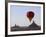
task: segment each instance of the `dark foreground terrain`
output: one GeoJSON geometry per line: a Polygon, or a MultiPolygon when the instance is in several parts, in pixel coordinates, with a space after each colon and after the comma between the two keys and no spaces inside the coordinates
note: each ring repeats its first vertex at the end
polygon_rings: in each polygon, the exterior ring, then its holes
{"type": "Polygon", "coordinates": [[[38,26],[33,26],[25,27],[13,26],[12,28],[11,26],[11,31],[23,31],[34,30],[38,30],[42,29],[38,26]]]}

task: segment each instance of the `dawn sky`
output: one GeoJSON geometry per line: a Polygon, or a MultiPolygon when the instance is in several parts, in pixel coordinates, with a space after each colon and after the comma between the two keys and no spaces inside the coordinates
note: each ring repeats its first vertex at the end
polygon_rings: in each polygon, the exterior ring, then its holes
{"type": "Polygon", "coordinates": [[[29,22],[30,21],[27,21],[26,13],[29,11],[33,11],[35,14],[34,19],[33,17],[34,22],[38,25],[41,25],[41,7],[39,6],[21,6],[15,5],[11,5],[10,8],[10,22],[11,26],[14,26],[15,24],[19,26],[19,25],[22,26],[28,26],[29,22]]]}

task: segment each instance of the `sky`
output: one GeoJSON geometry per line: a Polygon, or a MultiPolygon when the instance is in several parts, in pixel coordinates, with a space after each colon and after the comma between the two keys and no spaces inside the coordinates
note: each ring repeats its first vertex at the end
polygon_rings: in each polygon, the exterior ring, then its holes
{"type": "Polygon", "coordinates": [[[11,5],[10,8],[10,25],[13,26],[16,24],[18,26],[28,26],[29,24],[29,22],[26,16],[26,13],[29,11],[33,11],[35,14],[33,19],[34,21],[37,25],[41,25],[41,7],[39,6],[25,6],[15,5],[11,5]]]}

